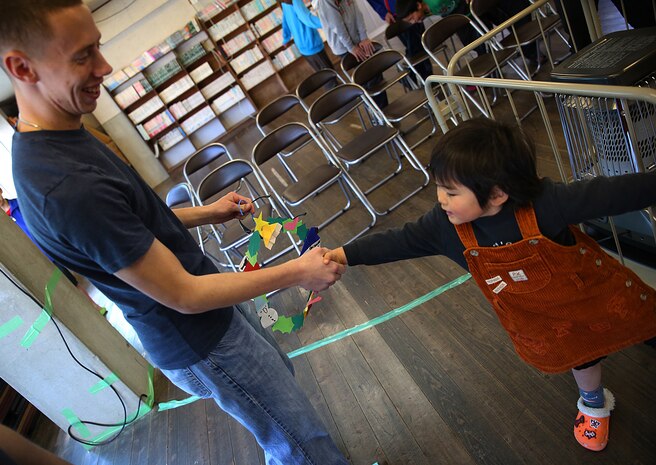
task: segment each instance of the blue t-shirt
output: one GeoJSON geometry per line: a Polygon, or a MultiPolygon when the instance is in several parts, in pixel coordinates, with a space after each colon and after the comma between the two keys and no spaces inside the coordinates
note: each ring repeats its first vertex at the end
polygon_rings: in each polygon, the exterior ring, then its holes
{"type": "Polygon", "coordinates": [[[320,20],[310,12],[303,2],[303,0],[292,0],[292,4],[281,2],[283,14],[283,43],[287,43],[293,38],[296,45],[300,53],[305,56],[317,54],[324,49],[323,41],[317,30],[321,25],[320,20]]]}
{"type": "Polygon", "coordinates": [[[182,368],[197,362],[206,356],[217,344],[232,318],[233,308],[219,309],[195,315],[186,315],[164,306],[117,278],[112,274],[130,265],[144,255],[156,238],[171,250],[188,272],[195,275],[215,274],[218,270],[203,253],[185,227],[166,205],[138,175],[111,151],[84,129],[68,131],[40,131],[14,134],[12,153],[13,173],[21,211],[36,241],[47,254],[66,267],[88,278],[96,287],[120,307],[128,322],[132,325],[153,362],[162,369],[182,368]]]}

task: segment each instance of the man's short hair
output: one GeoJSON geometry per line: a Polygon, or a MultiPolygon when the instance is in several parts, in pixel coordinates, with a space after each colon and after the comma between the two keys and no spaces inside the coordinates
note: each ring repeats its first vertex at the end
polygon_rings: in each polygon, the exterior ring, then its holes
{"type": "Polygon", "coordinates": [[[41,49],[44,42],[52,37],[52,31],[48,19],[49,15],[61,9],[82,5],[82,0],[0,0],[0,55],[11,49],[17,49],[33,53],[41,49]]]}

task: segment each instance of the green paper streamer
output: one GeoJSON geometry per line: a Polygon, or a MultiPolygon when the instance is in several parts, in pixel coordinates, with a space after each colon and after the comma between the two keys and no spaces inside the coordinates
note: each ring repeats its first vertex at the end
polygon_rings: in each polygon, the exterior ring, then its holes
{"type": "Polygon", "coordinates": [[[340,332],[311,344],[307,345],[288,353],[289,358],[293,358],[324,346],[382,323],[402,314],[423,303],[461,284],[471,278],[471,274],[468,273],[418,298],[403,306],[389,312],[385,314],[349,329],[340,332]]]}
{"type": "Polygon", "coordinates": [[[97,383],[89,389],[90,394],[95,394],[99,392],[104,389],[108,388],[110,385],[119,380],[118,376],[112,372],[111,374],[102,380],[97,383]]]}
{"type": "MultiPolygon", "coordinates": [[[[260,246],[261,238],[260,234],[256,232],[253,232],[249,241],[248,252],[251,257],[255,257],[255,259],[256,259],[260,246]]],[[[253,262],[250,263],[253,264],[253,262]]]]}
{"type": "Polygon", "coordinates": [[[20,316],[16,316],[12,318],[12,319],[0,326],[0,339],[4,338],[13,332],[24,323],[20,316]]]}

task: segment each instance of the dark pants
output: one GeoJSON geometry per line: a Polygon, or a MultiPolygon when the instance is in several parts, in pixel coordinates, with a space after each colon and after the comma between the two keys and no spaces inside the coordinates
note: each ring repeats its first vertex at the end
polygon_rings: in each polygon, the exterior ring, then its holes
{"type": "Polygon", "coordinates": [[[328,68],[329,69],[333,69],[333,66],[327,54],[324,49],[317,53],[313,55],[306,55],[305,58],[312,68],[316,71],[328,68]]]}

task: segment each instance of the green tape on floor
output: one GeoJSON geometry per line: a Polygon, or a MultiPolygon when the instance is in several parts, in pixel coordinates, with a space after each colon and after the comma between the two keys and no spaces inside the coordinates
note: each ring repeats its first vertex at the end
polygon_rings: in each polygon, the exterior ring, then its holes
{"type": "Polygon", "coordinates": [[[345,330],[323,339],[288,353],[288,357],[292,358],[314,350],[344,338],[365,330],[398,316],[418,306],[450,289],[454,288],[471,278],[471,275],[468,273],[420,297],[405,305],[373,319],[349,329],[345,330]]]}
{"type": "MultiPolygon", "coordinates": [[[[310,352],[326,345],[382,323],[402,314],[453,288],[458,286],[471,278],[471,274],[468,273],[416,299],[405,305],[367,322],[346,330],[339,332],[334,335],[295,350],[287,354],[291,358],[310,352]]],[[[167,402],[158,405],[160,411],[179,407],[196,401],[201,398],[197,396],[192,396],[186,399],[167,402]]]]}
{"type": "Polygon", "coordinates": [[[45,304],[43,310],[37,319],[26,333],[21,342],[21,347],[29,348],[33,344],[37,337],[50,320],[53,312],[52,296],[62,274],[61,270],[56,267],[45,287],[45,304]]]}
{"type": "Polygon", "coordinates": [[[113,373],[108,376],[94,385],[89,390],[90,394],[95,394],[106,388],[107,388],[115,382],[119,380],[118,376],[113,373]]]}
{"type": "Polygon", "coordinates": [[[13,332],[17,329],[23,324],[23,320],[20,316],[16,316],[12,318],[12,319],[0,326],[0,339],[4,338],[13,332]]]}

